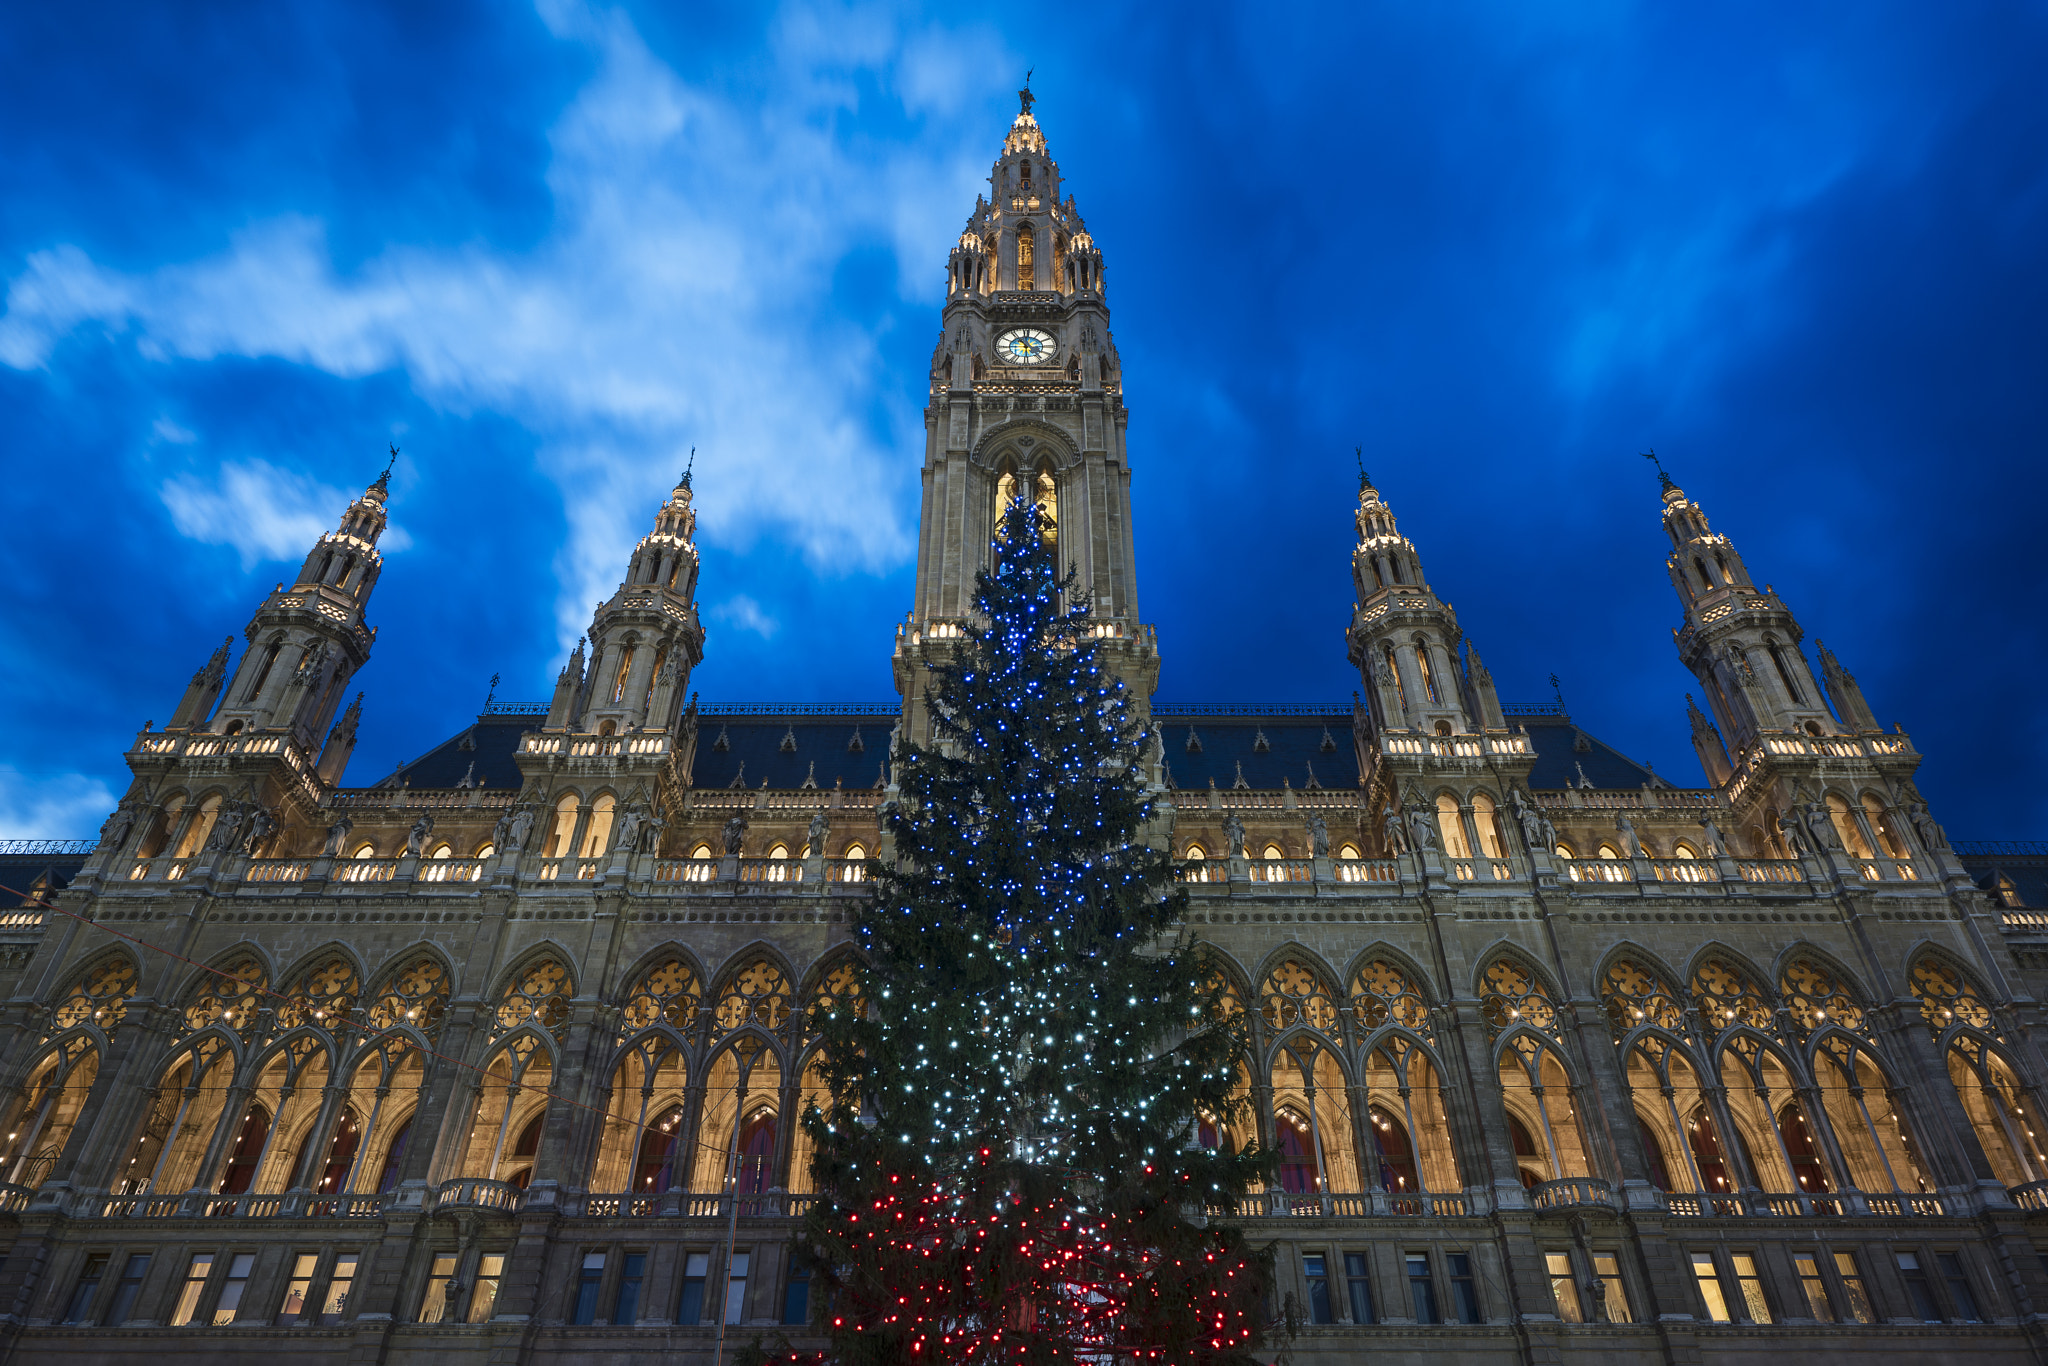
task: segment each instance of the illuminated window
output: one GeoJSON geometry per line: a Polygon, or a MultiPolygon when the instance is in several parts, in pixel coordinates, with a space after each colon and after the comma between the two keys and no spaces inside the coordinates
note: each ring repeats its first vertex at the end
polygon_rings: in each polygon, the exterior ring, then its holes
{"type": "Polygon", "coordinates": [[[1482,853],[1488,857],[1497,859],[1505,857],[1504,842],[1498,819],[1496,804],[1490,796],[1484,793],[1477,793],[1472,799],[1474,823],[1476,827],[1482,853]]]}
{"type": "Polygon", "coordinates": [[[1872,833],[1887,854],[1894,857],[1908,857],[1907,847],[1899,837],[1882,801],[1874,793],[1865,793],[1861,801],[1867,823],[1872,833]]]}
{"type": "Polygon", "coordinates": [[[1446,854],[1454,859],[1467,859],[1472,857],[1457,799],[1448,792],[1438,795],[1436,803],[1439,830],[1446,854]]]}
{"type": "Polygon", "coordinates": [[[1835,793],[1828,793],[1826,801],[1829,817],[1850,856],[1859,859],[1870,859],[1873,855],[1851,808],[1846,799],[1835,793]]]}
{"type": "Polygon", "coordinates": [[[1420,678],[1426,695],[1430,703],[1440,705],[1442,700],[1441,693],[1429,662],[1429,646],[1425,639],[1418,636],[1415,641],[1415,652],[1420,678]]]}
{"type": "Polygon", "coordinates": [[[1777,642],[1767,642],[1768,653],[1791,701],[1796,705],[1804,705],[1803,696],[1785,659],[1777,642]]]}
{"type": "Polygon", "coordinates": [[[1032,226],[1027,222],[1019,226],[1017,237],[1017,288],[1021,290],[1031,290],[1035,288],[1035,238],[1032,226]]]}
{"type": "Polygon", "coordinates": [[[609,699],[613,704],[623,700],[637,647],[629,645],[623,651],[609,699]]]}

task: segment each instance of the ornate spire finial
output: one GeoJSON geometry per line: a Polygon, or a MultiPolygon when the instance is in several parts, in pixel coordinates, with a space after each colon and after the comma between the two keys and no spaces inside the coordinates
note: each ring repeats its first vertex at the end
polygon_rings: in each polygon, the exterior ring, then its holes
{"type": "Polygon", "coordinates": [[[1363,468],[1362,457],[1362,445],[1354,447],[1360,481],[1360,494],[1372,487],[1368,474],[1363,468]]]}
{"type": "Polygon", "coordinates": [[[1644,458],[1651,460],[1657,469],[1663,491],[1670,492],[1676,489],[1675,483],[1665,471],[1653,447],[1648,451],[1640,453],[1644,458]]]}
{"type": "Polygon", "coordinates": [[[1560,714],[1568,715],[1568,711],[1562,694],[1560,681],[1557,674],[1553,673],[1549,675],[1549,680],[1553,687],[1557,707],[1560,714]]]}
{"type": "Polygon", "coordinates": [[[1030,89],[1030,80],[1035,67],[1027,70],[1027,74],[1023,87],[1018,93],[1020,101],[1022,115],[1030,117],[1035,98],[1030,89]]]}
{"type": "Polygon", "coordinates": [[[400,451],[396,444],[389,444],[389,460],[386,468],[371,485],[381,496],[389,493],[389,478],[400,451]]]}
{"type": "Polygon", "coordinates": [[[687,465],[679,481],[679,487],[688,490],[693,490],[692,476],[695,450],[694,445],[690,451],[687,465]]]}

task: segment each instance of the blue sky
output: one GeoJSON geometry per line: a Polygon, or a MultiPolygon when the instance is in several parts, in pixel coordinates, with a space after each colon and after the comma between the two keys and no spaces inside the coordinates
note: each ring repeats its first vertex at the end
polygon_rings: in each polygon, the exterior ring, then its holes
{"type": "Polygon", "coordinates": [[[946,260],[1032,67],[1050,146],[1104,254],[1130,401],[1141,603],[1165,655],[1160,699],[1186,704],[1345,702],[1358,684],[1343,655],[1355,444],[1510,701],[1548,701],[1553,671],[1581,724],[1686,787],[1695,784],[1654,476],[1636,452],[1654,444],[1680,481],[1926,756],[1920,782],[1955,838],[2048,838],[2038,497],[2048,396],[2048,11],[2041,4],[1092,6],[1082,16],[1029,7],[267,3],[8,8],[0,20],[0,382],[11,501],[0,612],[0,835],[89,835],[126,778],[119,754],[380,466],[387,441],[402,445],[354,783],[370,783],[466,723],[498,672],[501,697],[539,699],[694,445],[710,642],[695,684],[708,702],[887,701],[891,628],[909,604],[923,397],[946,260]]]}

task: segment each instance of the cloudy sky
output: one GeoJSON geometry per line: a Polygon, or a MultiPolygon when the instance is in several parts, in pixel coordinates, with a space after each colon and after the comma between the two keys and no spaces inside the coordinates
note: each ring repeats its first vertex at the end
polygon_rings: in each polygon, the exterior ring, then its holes
{"type": "Polygon", "coordinates": [[[950,246],[997,149],[1028,67],[1051,148],[1105,256],[1128,388],[1142,605],[1165,655],[1160,699],[1181,703],[1343,703],[1355,445],[1511,702],[1549,702],[1553,672],[1580,723],[1684,786],[1696,785],[1653,474],[1636,453],[1654,445],[1680,481],[1927,756],[1921,783],[1956,838],[2048,838],[2039,498],[2048,418],[2048,10],[2037,4],[1359,4],[1314,8],[610,5],[265,0],[259,4],[9,7],[0,21],[0,380],[12,518],[0,545],[0,835],[88,836],[126,779],[119,755],[144,721],[168,716],[190,674],[401,445],[355,783],[369,783],[468,722],[498,673],[501,697],[538,700],[694,446],[703,522],[707,702],[888,701],[890,632],[910,600],[924,380],[950,246]]]}

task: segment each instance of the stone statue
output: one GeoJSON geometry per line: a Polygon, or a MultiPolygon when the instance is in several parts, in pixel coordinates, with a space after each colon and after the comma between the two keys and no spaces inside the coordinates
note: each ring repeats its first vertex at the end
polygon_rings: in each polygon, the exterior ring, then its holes
{"type": "Polygon", "coordinates": [[[531,831],[534,817],[530,810],[521,808],[512,815],[505,843],[503,849],[510,852],[520,851],[531,831]]]}
{"type": "Polygon", "coordinates": [[[1547,815],[1539,816],[1543,850],[1554,855],[1558,847],[1558,837],[1555,825],[1547,815]]]}
{"type": "Polygon", "coordinates": [[[725,824],[722,832],[723,848],[726,855],[735,857],[739,854],[749,825],[744,816],[736,813],[725,824]]]}
{"type": "Polygon", "coordinates": [[[278,829],[277,822],[267,810],[259,807],[250,818],[248,830],[242,842],[243,851],[251,857],[255,857],[257,851],[278,829]]]}
{"type": "Polygon", "coordinates": [[[1804,807],[1806,823],[1810,836],[1819,847],[1831,851],[1841,851],[1843,846],[1840,836],[1826,810],[1817,802],[1808,802],[1804,807]]]}
{"type": "Polygon", "coordinates": [[[1431,812],[1418,804],[1407,809],[1407,816],[1414,845],[1418,851],[1438,850],[1438,832],[1431,812]]]}
{"type": "Polygon", "coordinates": [[[1617,815],[1616,827],[1622,838],[1624,855],[1632,859],[1645,857],[1645,852],[1633,825],[1625,812],[1617,815]]]}
{"type": "Polygon", "coordinates": [[[623,853],[633,853],[645,818],[638,804],[628,807],[620,814],[615,837],[614,848],[623,853]]]}
{"type": "Polygon", "coordinates": [[[666,823],[660,815],[651,812],[643,823],[641,831],[642,852],[653,853],[659,850],[666,823]]]}
{"type": "Polygon", "coordinates": [[[1243,823],[1236,813],[1232,812],[1226,816],[1222,824],[1226,843],[1225,856],[1233,858],[1243,855],[1245,840],[1245,829],[1243,823]]]}
{"type": "Polygon", "coordinates": [[[1408,851],[1408,840],[1401,811],[1391,806],[1384,815],[1382,827],[1382,840],[1384,852],[1387,857],[1395,857],[1408,851]]]}
{"type": "Polygon", "coordinates": [[[100,847],[118,849],[125,844],[134,824],[134,814],[124,805],[115,809],[103,824],[99,840],[100,847]]]}
{"type": "Polygon", "coordinates": [[[223,806],[204,846],[204,851],[219,851],[234,847],[236,838],[244,819],[240,805],[223,806]]]}
{"type": "Polygon", "coordinates": [[[1942,827],[1932,819],[1930,811],[1924,803],[1914,802],[1907,807],[1907,816],[1923,847],[1931,852],[1945,850],[1950,847],[1942,827]]]}
{"type": "Polygon", "coordinates": [[[422,856],[425,844],[431,833],[434,823],[433,817],[429,814],[422,814],[411,827],[406,842],[405,851],[408,856],[417,858],[422,856]]]}
{"type": "Polygon", "coordinates": [[[1782,840],[1790,857],[1797,859],[1808,853],[1811,847],[1798,820],[1793,812],[1789,811],[1780,817],[1778,824],[1782,840]]]}
{"type": "Polygon", "coordinates": [[[1546,844],[1544,840],[1542,818],[1533,804],[1524,797],[1520,789],[1511,787],[1508,799],[1511,811],[1521,830],[1526,847],[1532,851],[1539,849],[1549,852],[1555,848],[1554,842],[1546,844]]]}
{"type": "Polygon", "coordinates": [[[1319,814],[1312,814],[1307,821],[1307,825],[1311,850],[1314,857],[1321,858],[1329,857],[1330,851],[1330,843],[1325,819],[1319,814]]]}
{"type": "Polygon", "coordinates": [[[322,857],[337,857],[342,855],[345,843],[353,827],[353,821],[344,814],[331,824],[328,829],[322,851],[322,857]]]}
{"type": "Polygon", "coordinates": [[[1720,831],[1712,818],[1708,816],[1702,818],[1700,823],[1705,834],[1708,846],[1706,853],[1709,857],[1718,856],[1728,856],[1730,851],[1720,831]]]}
{"type": "Polygon", "coordinates": [[[812,856],[821,858],[824,854],[827,840],[829,836],[829,822],[824,811],[820,810],[814,814],[808,826],[806,835],[812,856]]]}
{"type": "Polygon", "coordinates": [[[503,852],[508,850],[513,813],[508,810],[499,817],[493,827],[490,842],[494,851],[503,852]]]}

